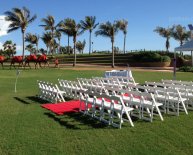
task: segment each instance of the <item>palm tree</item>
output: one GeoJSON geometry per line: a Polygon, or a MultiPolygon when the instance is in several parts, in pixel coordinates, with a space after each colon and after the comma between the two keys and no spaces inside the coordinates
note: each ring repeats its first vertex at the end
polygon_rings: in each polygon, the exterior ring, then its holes
{"type": "Polygon", "coordinates": [[[82,20],[80,21],[81,27],[83,31],[89,30],[90,35],[89,36],[89,55],[91,52],[91,45],[92,39],[91,41],[91,36],[93,29],[95,29],[99,23],[96,23],[96,17],[94,16],[86,16],[84,21],[82,20]]]}
{"type": "Polygon", "coordinates": [[[169,40],[172,34],[173,30],[173,28],[167,28],[167,29],[162,27],[158,27],[153,31],[159,33],[159,35],[165,38],[166,38],[166,44],[165,42],[166,50],[168,53],[169,51],[170,44],[169,40]]]}
{"type": "Polygon", "coordinates": [[[48,50],[49,47],[49,53],[51,53],[51,46],[52,42],[51,44],[52,40],[52,37],[50,32],[46,32],[45,34],[44,32],[41,38],[42,40],[45,44],[47,48],[47,52],[48,50]]]}
{"type": "Polygon", "coordinates": [[[124,36],[124,42],[123,51],[125,55],[125,51],[126,37],[127,33],[128,21],[127,21],[123,19],[124,20],[120,20],[116,21],[117,23],[118,28],[123,32],[124,36]]]}
{"type": "Polygon", "coordinates": [[[61,22],[60,25],[59,31],[60,31],[67,35],[68,37],[68,52],[70,55],[70,50],[69,39],[72,35],[71,31],[67,28],[71,26],[70,25],[74,24],[73,23],[73,19],[69,18],[65,18],[67,19],[63,19],[65,20],[61,22]]]}
{"type": "MultiPolygon", "coordinates": [[[[60,21],[59,23],[55,25],[55,20],[53,16],[49,15],[45,18],[42,18],[42,22],[44,22],[44,24],[39,26],[45,27],[44,28],[47,32],[47,30],[51,31],[52,42],[54,42],[54,35],[57,28],[58,27],[60,26],[60,21]]],[[[52,50],[52,55],[55,49],[53,45],[52,50]]]]}
{"type": "Polygon", "coordinates": [[[185,40],[186,42],[190,37],[190,33],[191,35],[190,31],[187,31],[186,28],[181,26],[182,25],[176,25],[178,26],[173,26],[173,28],[172,37],[176,40],[180,42],[180,46],[182,46],[185,40]]]}
{"type": "Polygon", "coordinates": [[[60,50],[60,43],[61,37],[61,33],[58,28],[55,33],[55,36],[58,40],[58,54],[60,50]]]}
{"type": "Polygon", "coordinates": [[[79,52],[80,53],[84,54],[83,53],[83,51],[85,47],[86,43],[85,39],[83,42],[79,41],[76,43],[76,48],[79,52]]]}
{"type": "Polygon", "coordinates": [[[81,31],[81,25],[76,23],[75,20],[71,19],[71,23],[70,21],[67,26],[67,23],[66,26],[65,24],[63,28],[73,36],[73,41],[74,45],[73,49],[74,55],[74,61],[73,66],[77,65],[76,64],[76,42],[77,36],[83,33],[83,31],[81,31]]]}
{"type": "Polygon", "coordinates": [[[99,35],[110,38],[111,39],[112,47],[112,67],[113,69],[115,65],[114,64],[114,45],[115,35],[117,34],[118,30],[118,26],[116,22],[112,23],[111,24],[108,20],[108,22],[100,24],[99,27],[99,28],[95,33],[97,37],[99,35]]]}
{"type": "Polygon", "coordinates": [[[12,11],[6,11],[5,13],[6,17],[5,19],[6,21],[10,21],[11,22],[9,26],[8,33],[16,30],[20,28],[21,28],[22,36],[23,45],[23,49],[22,54],[24,60],[25,41],[24,42],[25,36],[25,32],[28,25],[34,21],[37,17],[36,15],[35,15],[31,17],[30,16],[30,11],[25,7],[21,8],[23,9],[15,8],[13,8],[12,11]]]}
{"type": "Polygon", "coordinates": [[[31,44],[35,44],[36,45],[36,49],[35,54],[38,52],[38,48],[39,36],[36,34],[27,33],[25,39],[25,41],[31,44]]]}

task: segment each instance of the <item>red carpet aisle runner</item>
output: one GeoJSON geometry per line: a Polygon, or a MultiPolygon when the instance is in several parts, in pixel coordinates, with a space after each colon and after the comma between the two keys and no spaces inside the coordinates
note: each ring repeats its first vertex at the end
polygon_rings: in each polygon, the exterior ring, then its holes
{"type": "MultiPolygon", "coordinates": [[[[78,100],[70,100],[72,101],[68,101],[54,104],[42,104],[41,107],[42,107],[49,110],[58,115],[62,115],[66,113],[72,113],[79,112],[80,105],[80,101],[78,100]]],[[[81,106],[81,110],[85,110],[85,103],[83,102],[81,106]]],[[[124,94],[124,96],[130,96],[130,94],[124,94]]],[[[141,98],[138,96],[133,96],[136,98],[141,98]]],[[[111,102],[107,99],[104,99],[108,102],[111,102]]],[[[92,105],[89,105],[89,109],[91,106],[92,105]]],[[[100,97],[99,99],[101,100],[100,97]]]]}
{"type": "MultiPolygon", "coordinates": [[[[80,101],[78,100],[71,100],[73,101],[69,101],[53,104],[44,104],[40,106],[51,111],[57,114],[58,115],[62,115],[66,113],[72,113],[79,112],[80,105],[80,101]]],[[[86,104],[82,103],[82,109],[80,110],[85,110],[85,105],[86,104]]]]}

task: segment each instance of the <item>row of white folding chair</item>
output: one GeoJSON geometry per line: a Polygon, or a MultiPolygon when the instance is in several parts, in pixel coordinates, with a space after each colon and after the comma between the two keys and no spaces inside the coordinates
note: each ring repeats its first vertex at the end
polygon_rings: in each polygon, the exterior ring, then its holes
{"type": "Polygon", "coordinates": [[[96,92],[101,93],[104,91],[104,85],[100,82],[94,79],[79,78],[77,78],[78,81],[80,85],[84,88],[90,90],[88,91],[92,91],[96,92]]]}
{"type": "Polygon", "coordinates": [[[180,93],[183,98],[187,98],[188,102],[187,106],[189,107],[187,108],[193,109],[193,82],[191,85],[191,82],[183,81],[178,81],[178,83],[171,83],[167,82],[167,80],[162,80],[164,84],[165,84],[169,85],[170,84],[170,87],[175,89],[178,88],[180,93]]]}
{"type": "Polygon", "coordinates": [[[101,77],[93,77],[93,79],[95,79],[97,83],[101,83],[100,84],[106,87],[113,87],[124,88],[125,86],[125,84],[121,84],[118,80],[111,77],[107,78],[101,77]]]}
{"type": "Polygon", "coordinates": [[[133,77],[129,77],[119,76],[112,76],[111,78],[115,79],[116,80],[121,84],[126,85],[126,86],[131,84],[136,85],[136,83],[133,77]]]}
{"type": "MultiPolygon", "coordinates": [[[[131,119],[130,114],[133,109],[133,108],[125,106],[125,105],[121,97],[120,96],[116,96],[96,93],[94,92],[86,92],[88,93],[84,96],[81,96],[81,102],[84,102],[85,104],[85,109],[84,113],[87,115],[91,115],[90,116],[99,120],[115,127],[121,128],[122,123],[125,121],[129,122],[131,126],[135,126],[134,125],[131,119]],[[125,113],[125,118],[124,116],[125,113]]],[[[81,106],[80,109],[82,109],[81,106]]]]}
{"type": "Polygon", "coordinates": [[[163,120],[163,118],[159,108],[162,106],[163,106],[163,104],[156,101],[153,94],[151,93],[141,92],[137,90],[137,89],[133,91],[128,89],[114,89],[112,94],[121,96],[125,104],[130,107],[135,107],[135,109],[132,113],[132,116],[139,117],[137,118],[147,120],[152,122],[153,120],[153,115],[157,115],[157,112],[162,122],[163,120]]]}
{"type": "Polygon", "coordinates": [[[191,81],[186,81],[172,80],[166,80],[162,79],[161,81],[164,83],[173,84],[184,85],[189,86],[193,86],[193,82],[191,81]]]}
{"type": "Polygon", "coordinates": [[[193,86],[189,85],[176,84],[172,83],[168,83],[152,82],[146,82],[146,85],[152,85],[150,86],[160,87],[169,88],[178,89],[180,93],[183,98],[188,98],[186,99],[190,101],[188,103],[193,106],[193,86]]]}
{"type": "Polygon", "coordinates": [[[150,86],[159,87],[167,88],[178,89],[182,98],[187,98],[185,99],[189,101],[187,103],[193,106],[193,86],[187,85],[174,84],[168,83],[152,82],[145,82],[147,86],[150,85],[150,86]]]}
{"type": "MultiPolygon", "coordinates": [[[[186,106],[188,99],[183,97],[182,96],[178,88],[166,87],[165,85],[162,87],[157,87],[161,85],[159,82],[157,86],[155,82],[154,85],[155,83],[154,87],[146,86],[139,86],[139,85],[134,88],[140,90],[141,89],[143,91],[154,93],[154,98],[155,96],[156,101],[160,102],[164,104],[164,108],[163,110],[169,114],[177,114],[175,115],[179,116],[179,110],[184,111],[185,111],[186,114],[188,114],[186,106]]],[[[147,86],[148,84],[152,85],[152,83],[148,82],[146,82],[147,86]]]]}
{"type": "Polygon", "coordinates": [[[63,94],[64,92],[60,90],[56,84],[51,83],[43,81],[36,81],[38,82],[39,90],[39,95],[38,95],[41,99],[46,100],[52,103],[64,102],[65,101],[63,97],[63,94]]]}
{"type": "Polygon", "coordinates": [[[83,89],[79,83],[75,81],[71,81],[67,80],[58,79],[59,84],[60,88],[64,91],[64,96],[69,98],[78,99],[79,99],[79,91],[83,89]]]}

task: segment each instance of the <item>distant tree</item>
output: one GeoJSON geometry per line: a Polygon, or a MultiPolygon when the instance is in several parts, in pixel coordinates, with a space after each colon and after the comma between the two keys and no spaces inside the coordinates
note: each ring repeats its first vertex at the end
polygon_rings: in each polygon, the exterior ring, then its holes
{"type": "Polygon", "coordinates": [[[34,21],[37,17],[36,15],[35,15],[31,17],[30,16],[30,11],[25,7],[21,8],[23,9],[15,8],[13,8],[12,11],[6,11],[5,13],[6,17],[5,19],[6,21],[10,21],[12,23],[9,26],[8,33],[16,30],[20,28],[21,28],[22,36],[23,45],[23,49],[22,54],[24,60],[25,53],[24,55],[25,46],[25,42],[24,40],[25,36],[25,32],[28,25],[34,21]]]}
{"type": "Polygon", "coordinates": [[[111,23],[108,21],[108,22],[100,24],[99,27],[99,28],[95,33],[97,37],[99,35],[110,38],[111,39],[112,47],[112,68],[113,68],[115,67],[114,62],[114,45],[115,35],[117,34],[118,30],[118,25],[115,23],[117,22],[111,23]]]}
{"type": "Polygon", "coordinates": [[[189,30],[188,32],[185,27],[183,27],[180,25],[175,26],[174,24],[173,28],[172,37],[176,40],[180,42],[180,46],[182,46],[184,42],[185,41],[186,41],[190,38],[191,34],[189,30]]]}
{"type": "Polygon", "coordinates": [[[52,37],[50,32],[46,32],[45,34],[44,32],[41,38],[42,40],[45,44],[47,48],[47,52],[49,48],[49,53],[51,53],[52,37]]]}
{"type": "Polygon", "coordinates": [[[36,54],[36,50],[33,45],[34,44],[28,44],[25,48],[25,50],[29,51],[31,55],[32,54],[36,54]]]}
{"type": "Polygon", "coordinates": [[[10,40],[6,41],[3,45],[4,49],[4,53],[10,58],[12,55],[13,57],[15,53],[16,55],[16,44],[14,43],[10,40]]]}
{"type": "Polygon", "coordinates": [[[118,54],[120,52],[119,47],[114,46],[114,53],[118,54]]]}
{"type": "Polygon", "coordinates": [[[89,36],[89,55],[91,52],[91,45],[92,39],[91,38],[92,32],[97,26],[98,25],[100,24],[98,23],[96,23],[96,17],[94,16],[87,16],[86,15],[85,20],[81,20],[80,22],[82,30],[84,31],[88,30],[90,35],[89,36]]]}
{"type": "Polygon", "coordinates": [[[36,34],[27,33],[25,37],[25,41],[31,44],[35,44],[36,45],[36,49],[34,54],[38,53],[38,46],[39,40],[39,36],[36,34]]]}
{"type": "Polygon", "coordinates": [[[61,38],[62,34],[61,36],[61,30],[60,32],[58,28],[55,33],[55,36],[58,40],[58,46],[57,50],[58,54],[60,50],[60,42],[61,38]]]}
{"type": "Polygon", "coordinates": [[[48,51],[43,49],[44,48],[40,48],[39,51],[41,53],[45,53],[46,55],[48,51]]]}
{"type": "MultiPolygon", "coordinates": [[[[53,16],[49,15],[45,18],[42,18],[42,22],[45,24],[39,26],[45,27],[44,28],[44,30],[52,32],[51,33],[51,38],[52,42],[51,40],[52,44],[50,45],[54,45],[53,42],[54,44],[54,39],[55,35],[54,37],[56,29],[59,27],[61,22],[60,21],[57,25],[55,22],[55,20],[53,16]]],[[[50,49],[52,54],[56,51],[55,50],[54,46],[49,47],[52,49],[50,49]]]]}
{"type": "Polygon", "coordinates": [[[70,54],[71,52],[70,51],[69,38],[73,36],[73,35],[70,29],[69,30],[70,25],[72,25],[74,21],[74,20],[70,18],[67,18],[63,20],[60,24],[59,31],[60,31],[67,35],[68,37],[68,47],[67,45],[68,49],[68,53],[70,54]]]}
{"type": "Polygon", "coordinates": [[[60,53],[65,54],[72,54],[73,52],[73,48],[71,46],[67,46],[63,47],[61,45],[60,52],[60,53]]]}
{"type": "Polygon", "coordinates": [[[166,44],[165,42],[166,51],[169,52],[170,43],[169,40],[172,34],[173,30],[173,28],[167,28],[167,29],[162,27],[158,27],[153,31],[159,33],[159,35],[165,38],[166,38],[166,44]]]}
{"type": "Polygon", "coordinates": [[[73,49],[74,57],[74,61],[73,66],[77,65],[76,64],[76,40],[78,35],[82,34],[81,29],[81,25],[76,23],[75,20],[73,20],[69,23],[67,24],[69,25],[64,25],[64,29],[69,32],[70,32],[70,33],[73,37],[73,41],[74,45],[73,49]]]}
{"type": "Polygon", "coordinates": [[[126,39],[127,32],[128,22],[129,21],[123,19],[121,20],[116,21],[117,23],[117,25],[120,31],[121,30],[123,32],[124,36],[124,42],[123,51],[125,55],[125,51],[126,39]]]}
{"type": "Polygon", "coordinates": [[[85,47],[86,43],[85,39],[83,42],[79,41],[76,43],[76,48],[79,52],[80,53],[84,54],[83,53],[83,51],[85,47]]]}

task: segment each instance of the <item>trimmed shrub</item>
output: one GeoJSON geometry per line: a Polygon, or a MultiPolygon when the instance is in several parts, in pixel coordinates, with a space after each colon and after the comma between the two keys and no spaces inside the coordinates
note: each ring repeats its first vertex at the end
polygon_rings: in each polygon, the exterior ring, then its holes
{"type": "Polygon", "coordinates": [[[183,66],[179,68],[179,71],[188,72],[193,72],[193,67],[189,66],[183,66]]]}
{"type": "Polygon", "coordinates": [[[172,59],[168,56],[161,56],[161,62],[170,62],[171,60],[172,59]]]}

